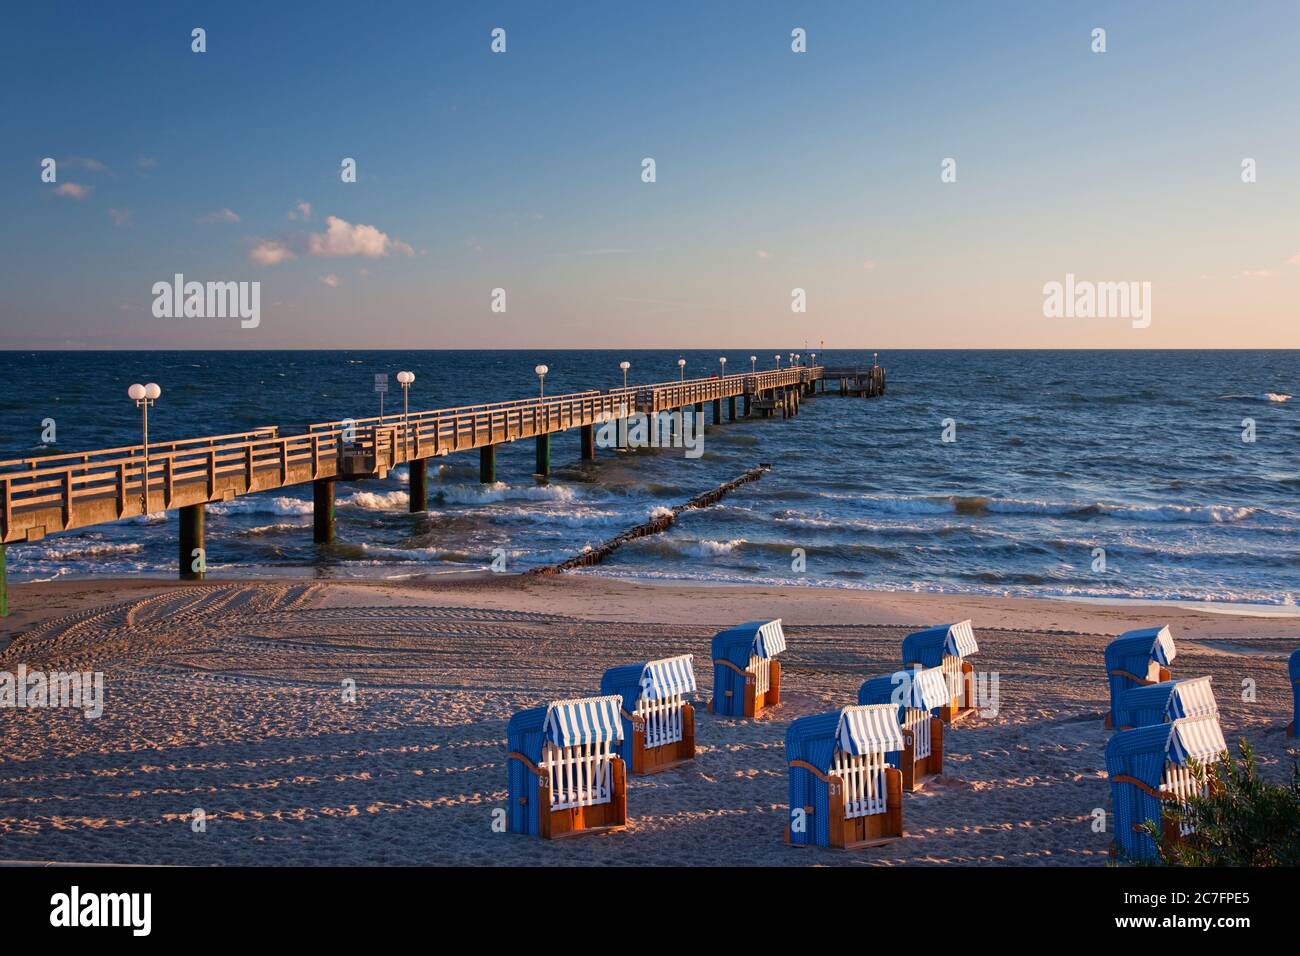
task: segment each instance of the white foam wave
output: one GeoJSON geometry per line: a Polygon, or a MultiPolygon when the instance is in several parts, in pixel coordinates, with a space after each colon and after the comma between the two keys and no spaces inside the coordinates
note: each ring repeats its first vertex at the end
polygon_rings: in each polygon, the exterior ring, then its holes
{"type": "Polygon", "coordinates": [[[312,502],[282,496],[266,497],[252,495],[212,504],[208,507],[212,513],[218,515],[264,514],[285,515],[310,515],[313,510],[312,502]]]}

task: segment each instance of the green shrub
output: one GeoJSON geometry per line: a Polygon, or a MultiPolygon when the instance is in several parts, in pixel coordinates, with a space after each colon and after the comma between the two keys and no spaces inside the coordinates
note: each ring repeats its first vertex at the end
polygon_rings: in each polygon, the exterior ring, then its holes
{"type": "MultiPolygon", "coordinates": [[[[1157,825],[1149,820],[1146,826],[1159,848],[1160,864],[1183,866],[1300,866],[1300,768],[1293,762],[1290,785],[1273,785],[1258,778],[1254,748],[1243,738],[1239,741],[1240,761],[1225,753],[1216,767],[1219,784],[1205,795],[1180,803],[1169,802],[1165,809],[1166,817],[1193,828],[1194,832],[1178,841],[1162,842],[1157,825]]],[[[1197,771],[1203,775],[1207,768],[1197,767],[1197,771]]]]}

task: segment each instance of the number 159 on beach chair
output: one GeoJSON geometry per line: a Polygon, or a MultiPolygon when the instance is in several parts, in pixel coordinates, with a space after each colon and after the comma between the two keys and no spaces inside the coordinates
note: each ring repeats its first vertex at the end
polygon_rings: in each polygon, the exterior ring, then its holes
{"type": "Polygon", "coordinates": [[[624,737],[618,695],[556,701],[515,714],[508,723],[508,819],[510,831],[550,838],[621,829],[627,825],[625,766],[616,749],[624,737]]]}
{"type": "Polygon", "coordinates": [[[601,693],[620,696],[624,736],[620,749],[621,755],[633,774],[649,774],[670,768],[695,757],[695,726],[694,709],[684,696],[697,690],[693,667],[693,654],[614,667],[606,671],[601,680],[601,693]]]}

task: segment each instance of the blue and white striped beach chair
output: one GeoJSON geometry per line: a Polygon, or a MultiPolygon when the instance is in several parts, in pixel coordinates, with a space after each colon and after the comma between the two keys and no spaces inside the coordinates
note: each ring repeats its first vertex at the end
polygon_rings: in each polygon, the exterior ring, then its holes
{"type": "Polygon", "coordinates": [[[1193,796],[1203,794],[1215,779],[1213,766],[1228,750],[1216,715],[1185,718],[1115,733],[1107,743],[1106,758],[1115,817],[1116,848],[1123,857],[1135,860],[1155,860],[1158,856],[1156,844],[1143,825],[1154,821],[1163,841],[1175,841],[1187,836],[1190,831],[1164,815],[1163,807],[1172,801],[1184,801],[1193,796]]]}
{"type": "Polygon", "coordinates": [[[623,723],[619,712],[620,696],[560,700],[516,713],[508,723],[508,819],[510,831],[550,838],[588,832],[621,829],[627,822],[625,766],[617,751],[623,736],[623,723]]]}
{"type": "Polygon", "coordinates": [[[785,837],[790,845],[850,848],[879,845],[902,837],[902,773],[888,760],[906,747],[895,704],[853,706],[794,720],[786,732],[790,817],[785,837]]]}
{"type": "Polygon", "coordinates": [[[948,682],[950,701],[940,713],[943,720],[950,724],[977,711],[975,691],[975,672],[973,664],[967,659],[979,651],[970,619],[955,623],[936,626],[911,634],[904,638],[902,645],[903,665],[908,668],[941,668],[948,682]]]}
{"type": "Polygon", "coordinates": [[[693,655],[686,655],[619,666],[607,670],[601,679],[601,694],[620,696],[623,738],[619,753],[633,774],[654,773],[693,758],[695,753],[694,709],[685,696],[697,690],[693,666],[693,655]]]}
{"type": "Polygon", "coordinates": [[[781,690],[781,668],[775,657],[786,648],[781,619],[769,621],[753,621],[738,625],[716,634],[712,642],[714,689],[709,709],[715,714],[738,717],[753,717],[762,710],[779,705],[781,690]]]}
{"type": "Polygon", "coordinates": [[[1300,735],[1300,649],[1296,649],[1290,656],[1288,663],[1288,673],[1293,699],[1293,716],[1288,728],[1288,736],[1293,737],[1300,735]]]}
{"type": "Polygon", "coordinates": [[[1218,715],[1217,702],[1211,686],[1211,676],[1169,681],[1131,688],[1122,694],[1117,710],[1118,729],[1122,730],[1162,723],[1181,718],[1218,715]]]}
{"type": "Polygon", "coordinates": [[[951,702],[946,678],[940,666],[923,669],[906,670],[869,679],[859,687],[857,703],[867,705],[891,704],[896,707],[906,746],[902,752],[891,756],[890,762],[901,770],[903,792],[914,792],[924,780],[942,773],[944,724],[939,712],[951,702]]]}
{"type": "Polygon", "coordinates": [[[1108,729],[1118,726],[1118,705],[1123,694],[1130,689],[1170,680],[1171,676],[1168,667],[1177,654],[1174,641],[1167,625],[1128,631],[1121,635],[1107,646],[1104,656],[1110,695],[1110,705],[1104,724],[1108,729]]]}

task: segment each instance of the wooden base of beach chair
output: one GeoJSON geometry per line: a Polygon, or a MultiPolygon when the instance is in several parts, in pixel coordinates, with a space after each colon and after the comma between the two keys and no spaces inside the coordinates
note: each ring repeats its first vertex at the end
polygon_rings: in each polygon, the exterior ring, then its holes
{"type": "Polygon", "coordinates": [[[769,661],[769,689],[764,693],[756,694],[756,685],[751,675],[746,683],[745,690],[744,713],[745,717],[752,717],[765,709],[773,708],[780,703],[781,675],[781,665],[775,658],[769,661]]]}
{"type": "Polygon", "coordinates": [[[973,665],[968,661],[962,661],[962,688],[960,693],[954,696],[948,705],[940,708],[940,717],[947,723],[952,724],[976,713],[978,709],[975,705],[975,677],[973,665]]]}
{"type": "Polygon", "coordinates": [[[549,810],[550,790],[544,777],[539,784],[539,798],[541,802],[541,811],[539,815],[539,836],[545,839],[556,839],[625,829],[627,824],[626,766],[620,757],[611,759],[611,800],[607,803],[554,810],[549,810]]]}
{"type": "Polygon", "coordinates": [[[885,845],[901,838],[903,834],[902,823],[902,772],[895,768],[888,768],[885,772],[886,781],[887,809],[882,813],[846,819],[844,815],[843,786],[838,781],[830,786],[830,844],[831,848],[856,849],[885,845]]]}
{"type": "Polygon", "coordinates": [[[673,768],[695,758],[695,740],[694,713],[692,705],[688,703],[682,705],[683,736],[681,740],[670,744],[649,748],[644,747],[644,725],[638,720],[633,720],[632,745],[632,773],[636,775],[652,774],[673,768]]]}
{"type": "Polygon", "coordinates": [[[926,758],[914,759],[914,739],[912,734],[905,730],[904,735],[907,745],[900,758],[902,778],[902,788],[904,792],[915,792],[927,778],[941,774],[943,765],[943,720],[938,717],[930,717],[931,752],[926,758]]]}

